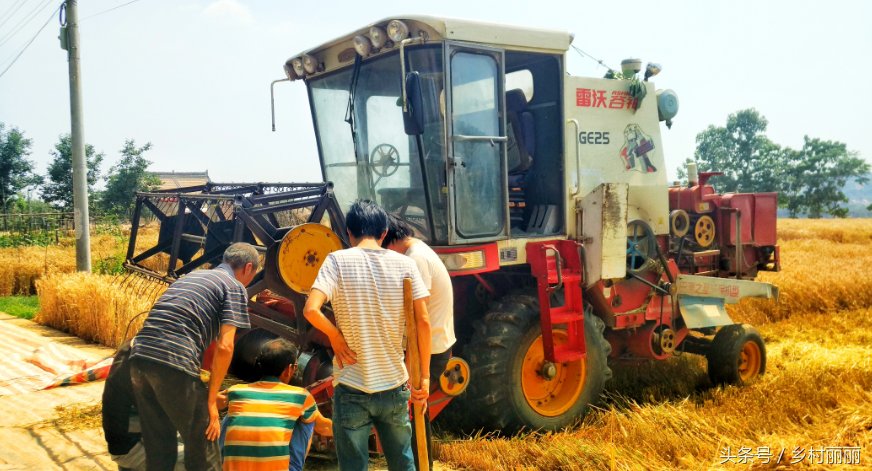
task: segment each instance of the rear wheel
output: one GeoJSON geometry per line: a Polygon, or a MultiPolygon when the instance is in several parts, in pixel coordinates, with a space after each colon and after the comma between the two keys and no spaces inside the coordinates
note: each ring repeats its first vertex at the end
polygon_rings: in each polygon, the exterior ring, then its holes
{"type": "MultiPolygon", "coordinates": [[[[468,395],[470,410],[481,421],[480,425],[505,431],[513,431],[525,428],[555,430],[568,425],[586,412],[589,405],[599,398],[605,382],[612,375],[606,361],[611,347],[603,338],[604,322],[590,312],[585,312],[586,357],[582,360],[554,364],[545,360],[537,297],[513,294],[498,300],[479,326],[468,348],[472,371],[468,395]]],[[[562,330],[557,330],[554,335],[555,346],[565,343],[568,335],[562,330]]]]}
{"type": "Polygon", "coordinates": [[[709,377],[714,384],[745,384],[764,374],[766,365],[766,350],[762,338],[756,329],[746,324],[733,324],[721,328],[715,336],[709,348],[707,355],[709,377]]]}

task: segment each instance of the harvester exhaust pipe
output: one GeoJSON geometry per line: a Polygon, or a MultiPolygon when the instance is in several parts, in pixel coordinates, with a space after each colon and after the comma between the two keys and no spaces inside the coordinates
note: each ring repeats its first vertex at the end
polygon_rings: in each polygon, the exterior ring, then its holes
{"type": "Polygon", "coordinates": [[[688,162],[687,165],[688,187],[697,186],[699,181],[698,168],[696,162],[688,162]]]}

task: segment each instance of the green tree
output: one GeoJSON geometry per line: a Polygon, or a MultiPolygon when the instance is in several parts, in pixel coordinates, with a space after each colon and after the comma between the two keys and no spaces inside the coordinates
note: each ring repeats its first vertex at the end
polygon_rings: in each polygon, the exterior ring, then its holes
{"type": "MultiPolygon", "coordinates": [[[[53,157],[47,168],[47,175],[48,181],[43,184],[41,193],[43,200],[51,204],[54,208],[64,211],[71,211],[73,207],[72,144],[70,134],[65,134],[60,136],[58,141],[50,153],[53,157]]],[[[104,158],[104,153],[98,153],[92,145],[86,144],[85,148],[87,172],[87,180],[89,199],[89,207],[94,207],[94,193],[93,186],[99,178],[99,168],[104,158]]]]}
{"type": "MultiPolygon", "coordinates": [[[[816,218],[826,215],[845,218],[849,209],[843,205],[849,201],[842,190],[850,178],[856,178],[860,184],[869,181],[870,166],[854,152],[848,151],[844,143],[805,137],[803,148],[796,150],[775,144],[765,134],[768,121],[754,109],[745,109],[730,115],[725,127],[710,126],[697,135],[695,157],[699,170],[723,172],[723,176],[713,177],[712,182],[720,192],[779,192],[779,205],[788,209],[792,217],[803,214],[816,218]]],[[[686,173],[684,168],[678,168],[679,178],[686,179],[686,173]]]]}
{"type": "Polygon", "coordinates": [[[152,148],[151,143],[147,143],[141,147],[137,147],[134,140],[128,139],[121,150],[121,160],[111,168],[106,178],[106,187],[102,194],[101,203],[106,212],[121,217],[126,217],[133,208],[136,191],[146,191],[152,189],[160,183],[159,179],[147,171],[151,162],[142,155],[152,148]]]}
{"type": "MultiPolygon", "coordinates": [[[[720,192],[762,192],[777,191],[781,189],[781,173],[784,169],[784,151],[765,136],[768,121],[754,109],[745,109],[730,115],[725,127],[710,126],[697,135],[695,157],[699,171],[711,171],[724,172],[723,176],[713,177],[712,182],[720,192]]],[[[678,174],[681,179],[686,178],[685,168],[678,168],[678,174]]]]}
{"type": "Polygon", "coordinates": [[[55,209],[45,202],[38,198],[32,198],[28,190],[27,195],[22,195],[23,197],[16,200],[9,208],[10,212],[21,213],[48,213],[54,211],[55,209]]]}
{"type": "Polygon", "coordinates": [[[17,127],[11,127],[7,129],[5,124],[0,121],[0,205],[3,211],[7,211],[12,203],[19,197],[19,193],[28,186],[35,185],[41,183],[41,178],[33,172],[34,163],[26,158],[30,154],[31,140],[24,137],[23,133],[17,127]]]}
{"type": "Polygon", "coordinates": [[[824,215],[845,218],[848,214],[848,208],[842,205],[850,201],[842,190],[852,176],[859,183],[863,184],[869,182],[870,165],[858,156],[856,152],[849,151],[844,143],[813,138],[805,136],[803,147],[799,150],[787,149],[788,167],[785,191],[779,200],[789,211],[792,218],[804,212],[811,218],[819,218],[824,215]]]}

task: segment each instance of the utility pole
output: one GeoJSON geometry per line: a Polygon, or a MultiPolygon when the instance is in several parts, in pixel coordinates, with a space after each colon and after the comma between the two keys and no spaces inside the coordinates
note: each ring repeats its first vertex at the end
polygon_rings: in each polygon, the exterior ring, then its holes
{"type": "Polygon", "coordinates": [[[82,94],[80,61],[81,57],[80,41],[78,29],[78,21],[77,0],[65,0],[65,25],[62,29],[62,45],[64,31],[66,35],[66,48],[68,52],[71,118],[71,127],[74,221],[76,240],[76,260],[77,270],[81,272],[91,272],[91,262],[89,226],[87,171],[83,124],[82,94]]]}

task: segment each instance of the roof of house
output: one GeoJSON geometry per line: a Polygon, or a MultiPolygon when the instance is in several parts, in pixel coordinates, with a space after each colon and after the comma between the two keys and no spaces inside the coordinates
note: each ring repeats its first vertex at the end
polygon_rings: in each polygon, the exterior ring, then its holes
{"type": "Polygon", "coordinates": [[[207,171],[201,172],[178,172],[173,171],[169,172],[150,172],[161,181],[157,189],[164,190],[202,185],[211,181],[207,171]]]}

